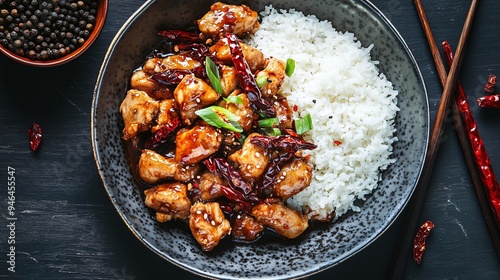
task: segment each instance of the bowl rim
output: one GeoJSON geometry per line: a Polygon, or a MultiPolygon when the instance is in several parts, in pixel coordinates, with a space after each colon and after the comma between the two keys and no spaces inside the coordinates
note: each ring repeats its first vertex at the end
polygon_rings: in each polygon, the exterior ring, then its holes
{"type": "MultiPolygon", "coordinates": [[[[408,194],[408,198],[401,206],[390,221],[374,235],[365,241],[353,247],[349,252],[348,256],[342,258],[338,261],[321,267],[314,267],[299,274],[285,275],[274,275],[265,279],[287,279],[291,277],[294,279],[298,279],[311,276],[331,268],[349,259],[373,243],[387,231],[395,222],[408,205],[414,193],[421,176],[428,148],[430,133],[430,123],[431,119],[430,114],[428,94],[424,78],[417,61],[404,39],[391,22],[382,12],[382,11],[369,0],[349,0],[361,4],[376,15],[382,23],[387,26],[400,44],[412,65],[417,76],[417,80],[421,83],[422,94],[425,110],[423,118],[427,125],[425,131],[426,135],[422,150],[422,162],[418,170],[415,174],[415,183],[408,194]]],[[[166,254],[161,252],[147,240],[145,240],[137,230],[132,227],[129,220],[116,204],[102,170],[101,156],[98,150],[96,138],[97,132],[96,116],[99,97],[99,92],[103,81],[104,73],[108,65],[110,57],[114,52],[117,43],[135,20],[150,6],[154,4],[158,0],[147,0],[124,22],[109,45],[103,60],[94,89],[91,110],[91,132],[92,148],[97,169],[103,185],[115,209],[128,228],[138,240],[157,255],[184,270],[204,278],[217,279],[221,277],[221,275],[205,271],[185,264],[166,254]]],[[[241,279],[241,278],[224,274],[224,279],[241,279]]],[[[256,277],[254,279],[264,279],[256,277]]]]}
{"type": "Polygon", "coordinates": [[[6,47],[0,44],[0,52],[12,60],[20,63],[25,65],[39,67],[49,67],[58,66],[66,63],[75,59],[83,54],[86,50],[90,48],[97,39],[101,33],[104,27],[107,18],[108,12],[109,0],[97,0],[99,9],[98,8],[96,19],[96,24],[88,38],[83,45],[68,54],[63,56],[56,59],[48,60],[36,60],[23,56],[21,56],[13,52],[6,47]]]}

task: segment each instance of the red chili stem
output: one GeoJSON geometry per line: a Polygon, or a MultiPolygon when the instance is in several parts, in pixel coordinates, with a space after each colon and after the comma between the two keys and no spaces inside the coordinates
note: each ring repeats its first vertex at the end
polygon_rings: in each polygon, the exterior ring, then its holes
{"type": "MultiPolygon", "coordinates": [[[[499,225],[500,221],[500,187],[492,167],[491,162],[487,153],[483,142],[477,129],[477,125],[469,106],[465,92],[460,82],[457,82],[457,92],[455,98],[469,137],[470,143],[474,156],[474,160],[478,168],[481,180],[486,188],[487,195],[489,199],[490,206],[494,212],[495,220],[499,225]]],[[[453,53],[451,48],[447,41],[443,41],[442,45],[446,60],[449,65],[453,62],[453,53]]]]}
{"type": "Polygon", "coordinates": [[[500,108],[500,94],[494,94],[492,95],[484,96],[477,99],[478,104],[480,107],[487,108],[500,108]]]}
{"type": "Polygon", "coordinates": [[[248,99],[252,102],[252,106],[255,111],[259,111],[267,117],[276,117],[276,111],[269,100],[265,99],[256,83],[255,79],[245,58],[241,47],[238,39],[236,35],[232,33],[226,33],[224,38],[227,39],[228,44],[231,52],[232,60],[238,74],[238,80],[241,87],[243,88],[247,95],[248,99]]]}

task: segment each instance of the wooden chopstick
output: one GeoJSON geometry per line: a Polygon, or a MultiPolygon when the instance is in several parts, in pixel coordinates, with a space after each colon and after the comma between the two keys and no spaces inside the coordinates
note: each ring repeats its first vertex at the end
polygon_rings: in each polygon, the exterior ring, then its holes
{"type": "MultiPolygon", "coordinates": [[[[419,217],[428,187],[438,150],[444,130],[445,124],[445,119],[451,105],[452,96],[455,91],[461,66],[464,58],[464,51],[469,35],[475,13],[477,8],[478,0],[472,0],[458,43],[455,57],[446,80],[431,135],[421,176],[413,195],[410,201],[408,210],[393,259],[389,273],[390,279],[401,279],[408,254],[412,248],[412,241],[416,230],[419,217]]],[[[423,10],[420,0],[414,0],[416,6],[423,10]]],[[[427,33],[427,29],[423,30],[427,33]]]]}

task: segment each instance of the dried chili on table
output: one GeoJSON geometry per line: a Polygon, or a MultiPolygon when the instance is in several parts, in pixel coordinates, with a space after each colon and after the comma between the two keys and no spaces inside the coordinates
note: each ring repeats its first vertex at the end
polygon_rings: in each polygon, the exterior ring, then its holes
{"type": "Polygon", "coordinates": [[[36,123],[33,123],[31,127],[28,129],[28,133],[30,146],[33,151],[35,151],[37,150],[42,139],[42,130],[40,126],[36,123]]]}
{"type": "Polygon", "coordinates": [[[497,79],[495,75],[489,75],[488,81],[484,88],[484,91],[490,94],[494,93],[494,88],[496,85],[497,79]]]}
{"type": "MultiPolygon", "coordinates": [[[[487,197],[491,208],[492,208],[496,223],[500,226],[500,187],[494,172],[483,142],[477,129],[477,125],[471,111],[462,85],[458,81],[457,86],[456,101],[468,135],[470,144],[474,155],[474,160],[477,166],[481,180],[486,188],[487,197]]],[[[450,46],[446,40],[442,44],[443,50],[448,64],[451,65],[453,58],[453,53],[450,46]]]]}
{"type": "Polygon", "coordinates": [[[478,104],[480,107],[487,108],[500,108],[500,94],[491,94],[493,95],[484,96],[477,99],[478,104]]]}
{"type": "Polygon", "coordinates": [[[421,263],[423,254],[426,248],[426,239],[429,235],[431,230],[434,228],[434,224],[429,220],[422,224],[422,225],[417,232],[414,239],[413,250],[413,256],[416,263],[419,264],[421,263]]]}

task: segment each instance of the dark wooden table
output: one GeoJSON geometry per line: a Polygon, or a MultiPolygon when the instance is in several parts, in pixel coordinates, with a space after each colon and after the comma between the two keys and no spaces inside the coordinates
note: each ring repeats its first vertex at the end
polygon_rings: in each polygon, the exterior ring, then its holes
{"type": "MultiPolygon", "coordinates": [[[[105,29],[96,43],[80,58],[65,65],[53,68],[33,68],[14,63],[0,56],[0,167],[3,175],[0,191],[0,279],[196,279],[196,276],[173,265],[157,256],[136,239],[118,216],[103,187],[95,167],[90,138],[90,113],[93,89],[100,66],[108,46],[118,30],[128,18],[145,1],[137,0],[120,1],[111,0],[105,29]],[[9,168],[15,168],[16,191],[15,196],[15,273],[8,271],[9,238],[10,233],[7,201],[9,168]],[[40,148],[35,154],[30,150],[27,138],[27,130],[34,121],[43,127],[44,137],[40,148]]],[[[423,262],[419,267],[408,258],[405,269],[405,279],[500,279],[500,265],[493,248],[452,123],[449,117],[420,221],[431,219],[436,225],[429,239],[423,262]]],[[[496,0],[483,0],[479,5],[460,78],[469,97],[469,101],[494,167],[500,175],[500,110],[479,108],[475,100],[483,94],[482,89],[490,73],[500,75],[500,3],[496,0]]],[[[432,119],[434,118],[442,90],[412,0],[372,0],[374,4],[387,16],[405,39],[419,64],[428,90],[432,119]]],[[[385,279],[405,213],[377,240],[364,250],[341,264],[311,277],[311,279],[385,279]]],[[[455,49],[470,2],[465,0],[423,1],[437,42],[448,40],[455,49]]]]}

